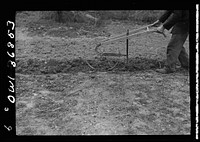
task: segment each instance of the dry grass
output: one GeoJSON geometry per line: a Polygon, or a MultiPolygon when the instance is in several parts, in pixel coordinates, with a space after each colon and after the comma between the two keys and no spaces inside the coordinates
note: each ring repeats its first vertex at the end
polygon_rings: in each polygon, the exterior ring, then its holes
{"type": "MultiPolygon", "coordinates": [[[[102,11],[98,10],[100,11],[63,11],[63,20],[66,22],[87,22],[89,18],[89,20],[93,20],[91,17],[91,19],[86,16],[88,14],[89,14],[94,17],[99,19],[100,20],[106,20],[110,19],[115,20],[127,20],[143,22],[152,22],[154,21],[162,14],[163,10],[107,10],[102,11]]],[[[43,11],[41,12],[40,13],[42,18],[56,20],[58,15],[57,16],[57,11],[43,11]]]]}

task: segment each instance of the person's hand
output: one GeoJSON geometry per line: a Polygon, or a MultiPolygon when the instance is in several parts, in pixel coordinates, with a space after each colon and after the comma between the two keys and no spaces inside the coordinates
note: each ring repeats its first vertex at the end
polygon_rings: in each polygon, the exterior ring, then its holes
{"type": "Polygon", "coordinates": [[[163,25],[159,26],[156,30],[158,30],[155,32],[162,34],[166,37],[165,33],[164,32],[165,29],[163,25]]]}
{"type": "Polygon", "coordinates": [[[163,25],[162,25],[158,27],[157,30],[158,33],[164,33],[165,27],[164,29],[163,25]]]}

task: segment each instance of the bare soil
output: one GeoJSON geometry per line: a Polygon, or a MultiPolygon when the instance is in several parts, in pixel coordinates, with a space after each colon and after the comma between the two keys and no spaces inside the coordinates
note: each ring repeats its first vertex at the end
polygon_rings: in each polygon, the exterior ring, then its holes
{"type": "MultiPolygon", "coordinates": [[[[38,17],[37,12],[29,12],[17,13],[16,20],[17,24],[16,31],[16,60],[17,64],[16,73],[16,127],[17,135],[189,135],[191,127],[190,108],[189,75],[187,71],[180,69],[175,73],[169,74],[159,74],[154,70],[163,66],[166,52],[166,46],[170,38],[169,32],[167,38],[155,33],[137,36],[129,41],[129,65],[127,70],[123,68],[127,61],[122,57],[108,57],[102,61],[97,60],[94,49],[96,44],[107,37],[117,35],[126,32],[126,29],[135,29],[142,26],[129,21],[114,21],[110,20],[103,26],[97,27],[87,23],[68,23],[60,24],[38,17]],[[117,60],[119,63],[113,71],[108,71],[109,65],[114,64],[117,60]],[[98,69],[93,70],[86,64],[85,59],[98,69]]],[[[125,53],[125,41],[118,41],[101,47],[106,52],[125,53]]],[[[188,52],[189,43],[187,39],[185,46],[188,52]]]]}

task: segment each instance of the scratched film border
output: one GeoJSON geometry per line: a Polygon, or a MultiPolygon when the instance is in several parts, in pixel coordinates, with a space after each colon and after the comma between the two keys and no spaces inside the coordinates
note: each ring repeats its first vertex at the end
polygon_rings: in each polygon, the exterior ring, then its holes
{"type": "Polygon", "coordinates": [[[199,4],[196,4],[196,126],[195,124],[196,130],[195,128],[196,132],[196,137],[195,137],[197,141],[199,139],[199,135],[198,130],[199,132],[199,125],[198,127],[199,121],[199,103],[198,105],[199,99],[199,80],[198,82],[199,74],[199,4]]]}
{"type": "Polygon", "coordinates": [[[1,50],[1,73],[2,77],[1,82],[1,102],[1,128],[1,133],[4,137],[7,136],[13,136],[16,134],[15,123],[15,69],[16,65],[15,60],[15,11],[6,11],[1,19],[1,25],[2,30],[1,35],[2,47],[0,47],[4,50],[1,50]]]}
{"type": "MultiPolygon", "coordinates": [[[[15,94],[12,90],[16,91],[15,90],[15,70],[14,64],[15,60],[15,28],[13,31],[11,22],[15,22],[15,11],[9,11],[4,18],[3,22],[2,20],[3,30],[4,30],[2,36],[3,34],[4,42],[3,40],[4,43],[2,48],[4,48],[3,52],[4,56],[4,61],[0,64],[4,66],[5,67],[0,69],[4,70],[5,68],[5,72],[1,73],[3,75],[3,79],[2,81],[4,86],[3,86],[1,91],[4,90],[4,93],[0,93],[2,94],[0,95],[3,100],[3,102],[1,106],[1,113],[4,115],[0,115],[3,119],[1,127],[1,132],[4,136],[9,137],[16,136],[15,123],[15,94]],[[14,37],[14,38],[11,38],[8,34],[12,35],[9,33],[13,33],[14,37]],[[13,43],[14,47],[11,45],[13,43]],[[14,87],[10,87],[10,86],[14,86],[14,87]],[[4,110],[9,110],[7,111],[4,110]]],[[[199,84],[198,79],[199,75],[198,74],[198,63],[199,65],[198,55],[199,51],[198,48],[199,42],[198,44],[199,36],[199,31],[198,27],[199,23],[199,16],[197,13],[196,16],[198,15],[198,21],[196,18],[196,33],[197,31],[196,38],[196,80],[196,103],[195,101],[196,107],[196,124],[195,122],[196,130],[196,138],[198,138],[198,125],[199,121],[198,120],[198,111],[199,113],[198,106],[198,97],[199,99],[198,92],[198,88],[199,84]]],[[[200,5],[196,4],[196,13],[200,12],[199,11],[199,6],[200,5]]]]}

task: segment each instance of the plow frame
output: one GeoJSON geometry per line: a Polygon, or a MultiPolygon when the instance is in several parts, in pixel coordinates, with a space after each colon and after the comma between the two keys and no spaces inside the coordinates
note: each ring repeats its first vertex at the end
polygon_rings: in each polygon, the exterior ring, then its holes
{"type": "MultiPolygon", "coordinates": [[[[150,28],[154,26],[154,24],[150,24],[145,26],[144,26],[134,30],[129,31],[129,29],[127,29],[127,32],[110,38],[103,40],[99,43],[96,45],[95,49],[96,55],[100,57],[100,58],[108,56],[122,57],[122,56],[126,57],[126,65],[128,65],[129,59],[128,55],[129,53],[128,54],[129,44],[129,39],[134,37],[135,36],[139,35],[144,34],[150,33],[157,32],[159,33],[156,28],[150,28]],[[115,42],[115,41],[124,40],[122,39],[126,39],[126,54],[116,53],[111,53],[101,52],[99,49],[102,45],[115,42]]],[[[94,68],[87,60],[85,61],[86,63],[91,69],[96,70],[95,66],[94,68]]],[[[114,65],[110,66],[111,67],[107,70],[112,70],[117,66],[119,62],[116,62],[114,65]]],[[[167,36],[163,33],[160,33],[165,37],[167,36]]]]}

